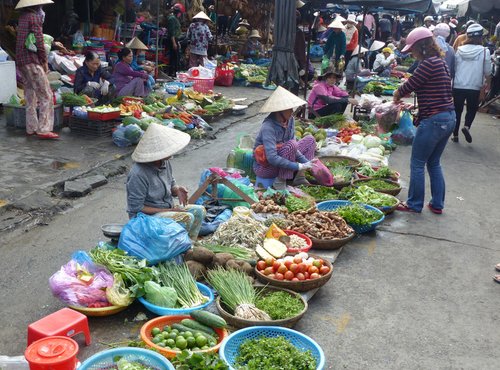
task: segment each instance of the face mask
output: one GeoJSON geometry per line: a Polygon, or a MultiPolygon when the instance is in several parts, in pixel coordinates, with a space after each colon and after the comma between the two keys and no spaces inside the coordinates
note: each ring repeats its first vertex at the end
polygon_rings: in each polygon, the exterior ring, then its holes
{"type": "Polygon", "coordinates": [[[42,20],[42,23],[44,23],[46,13],[45,15],[45,13],[43,9],[43,8],[40,7],[37,12],[37,14],[41,16],[42,20]]]}

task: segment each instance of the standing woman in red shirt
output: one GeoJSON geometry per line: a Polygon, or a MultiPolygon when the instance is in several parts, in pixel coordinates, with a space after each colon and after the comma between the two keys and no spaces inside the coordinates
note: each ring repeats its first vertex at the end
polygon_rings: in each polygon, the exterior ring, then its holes
{"type": "Polygon", "coordinates": [[[394,101],[399,102],[401,98],[415,91],[418,101],[419,112],[415,123],[418,127],[413,142],[410,165],[411,171],[407,203],[401,203],[397,210],[420,213],[424,205],[425,189],[425,166],[429,174],[432,197],[427,207],[435,214],[441,214],[444,207],[445,191],[445,182],[440,162],[440,158],[453,131],[456,120],[451,87],[451,76],[446,63],[441,56],[441,52],[433,37],[433,33],[425,27],[418,27],[409,33],[402,53],[410,51],[413,57],[420,61],[418,66],[414,73],[394,94],[394,101]]]}
{"type": "Polygon", "coordinates": [[[42,5],[47,4],[53,4],[52,0],[20,0],[15,9],[21,9],[21,14],[18,23],[16,45],[16,65],[23,79],[26,104],[26,132],[28,136],[35,135],[42,139],[56,139],[60,136],[53,132],[53,96],[47,76],[48,71],[48,61],[43,39],[43,25],[45,14],[42,9],[42,5]],[[25,45],[26,39],[30,33],[34,34],[36,41],[36,52],[28,50],[25,45]],[[39,109],[39,117],[37,117],[37,106],[39,109]]]}

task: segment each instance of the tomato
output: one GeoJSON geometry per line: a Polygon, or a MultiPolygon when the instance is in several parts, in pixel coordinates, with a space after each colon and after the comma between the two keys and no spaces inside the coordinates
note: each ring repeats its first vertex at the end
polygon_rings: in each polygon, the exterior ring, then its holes
{"type": "Polygon", "coordinates": [[[273,273],[271,274],[270,275],[269,273],[268,278],[273,279],[275,279],[275,274],[273,273]]]}
{"type": "Polygon", "coordinates": [[[285,274],[287,271],[288,270],[286,266],[284,265],[286,264],[280,264],[280,265],[277,271],[278,272],[282,274],[285,274]]]}
{"type": "Polygon", "coordinates": [[[296,278],[300,281],[306,280],[305,279],[305,275],[301,272],[300,272],[296,274],[296,278]]]}
{"type": "Polygon", "coordinates": [[[321,276],[317,273],[313,273],[312,275],[311,273],[310,279],[316,279],[320,277],[321,276]]]}
{"type": "Polygon", "coordinates": [[[298,264],[293,263],[292,265],[291,263],[289,270],[295,274],[298,272],[299,272],[298,269],[298,264]]]}
{"type": "Polygon", "coordinates": [[[288,271],[284,274],[284,278],[287,280],[291,280],[295,277],[293,273],[294,272],[288,271]]]}
{"type": "Polygon", "coordinates": [[[260,271],[265,269],[266,268],[266,264],[265,261],[261,261],[263,260],[257,262],[257,269],[260,271]]]}
{"type": "Polygon", "coordinates": [[[272,266],[275,260],[274,258],[270,257],[265,259],[266,266],[272,266]]]}
{"type": "Polygon", "coordinates": [[[300,263],[298,266],[298,271],[304,273],[307,271],[307,265],[304,263],[300,263]]]}
{"type": "Polygon", "coordinates": [[[300,280],[296,277],[294,277],[294,279],[293,277],[291,281],[294,281],[295,282],[300,280]]]}
{"type": "Polygon", "coordinates": [[[297,264],[303,263],[302,262],[302,258],[299,256],[295,256],[293,260],[294,263],[297,264]]]}
{"type": "Polygon", "coordinates": [[[274,278],[277,280],[284,280],[284,275],[280,273],[275,273],[274,278]]]}
{"type": "Polygon", "coordinates": [[[284,261],[286,262],[284,263],[287,269],[289,270],[291,265],[293,262],[289,260],[286,260],[288,261],[284,261]]]}
{"type": "Polygon", "coordinates": [[[309,274],[318,273],[319,271],[319,269],[315,266],[310,266],[308,269],[309,274]]]}
{"type": "Polygon", "coordinates": [[[272,267],[266,267],[264,271],[264,275],[269,275],[274,273],[274,271],[272,267]]]}
{"type": "Polygon", "coordinates": [[[319,272],[321,275],[325,275],[325,274],[329,273],[330,269],[328,266],[322,266],[319,271],[319,272]]]}
{"type": "Polygon", "coordinates": [[[318,268],[319,269],[322,265],[322,261],[320,260],[314,260],[312,263],[312,265],[318,268]]]}
{"type": "Polygon", "coordinates": [[[274,272],[278,271],[279,266],[280,268],[281,263],[277,261],[274,261],[273,266],[272,266],[274,271],[276,271],[274,272]]]}
{"type": "Polygon", "coordinates": [[[310,277],[310,276],[309,272],[305,271],[307,272],[304,272],[304,276],[307,281],[310,277]]]}

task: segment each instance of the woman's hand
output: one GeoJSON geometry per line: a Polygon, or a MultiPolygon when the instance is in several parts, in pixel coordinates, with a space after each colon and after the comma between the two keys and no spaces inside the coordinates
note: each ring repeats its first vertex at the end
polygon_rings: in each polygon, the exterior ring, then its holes
{"type": "Polygon", "coordinates": [[[398,90],[395,90],[393,94],[393,100],[395,103],[399,103],[401,99],[401,97],[398,90]]]}
{"type": "Polygon", "coordinates": [[[184,206],[187,205],[188,197],[188,192],[186,188],[182,186],[175,186],[172,190],[173,195],[178,197],[179,203],[184,206]]]}

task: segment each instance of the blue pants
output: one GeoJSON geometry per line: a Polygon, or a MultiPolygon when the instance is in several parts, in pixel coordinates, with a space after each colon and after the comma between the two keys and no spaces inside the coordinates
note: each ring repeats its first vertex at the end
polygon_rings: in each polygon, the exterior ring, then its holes
{"type": "Polygon", "coordinates": [[[410,183],[407,203],[408,207],[418,212],[422,210],[424,204],[425,188],[425,169],[426,165],[430,178],[432,199],[430,203],[434,209],[444,209],[445,189],[445,182],[440,162],[440,158],[444,150],[450,136],[454,128],[456,120],[455,111],[445,111],[421,120],[416,132],[413,142],[410,167],[411,167],[410,183]]]}

